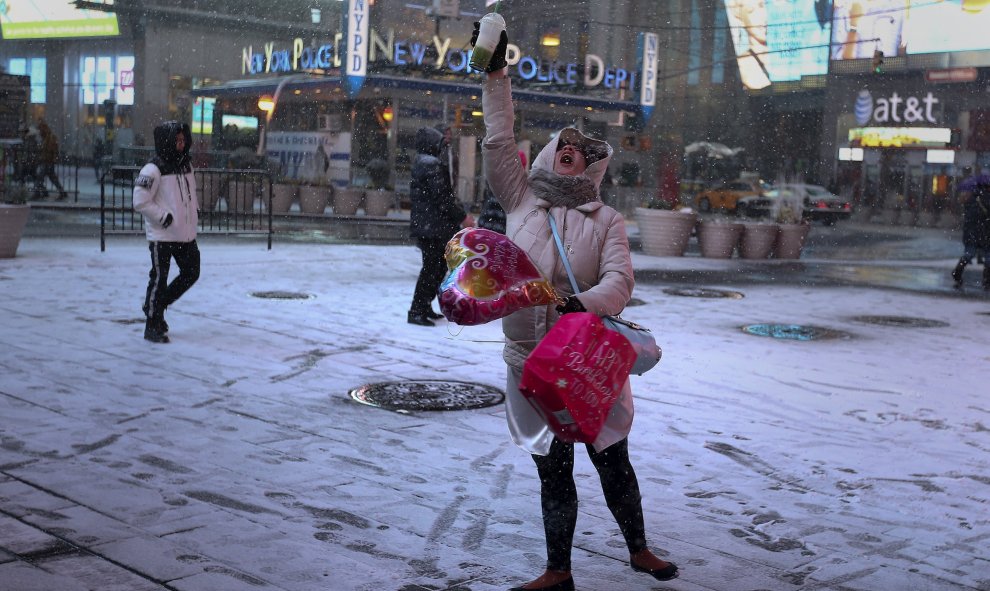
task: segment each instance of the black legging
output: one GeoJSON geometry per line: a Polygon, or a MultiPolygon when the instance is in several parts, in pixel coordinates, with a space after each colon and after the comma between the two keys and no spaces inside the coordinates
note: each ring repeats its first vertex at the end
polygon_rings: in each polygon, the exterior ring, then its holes
{"type": "Polygon", "coordinates": [[[413,299],[410,312],[421,314],[425,314],[431,310],[431,304],[437,293],[439,287],[447,270],[444,253],[448,239],[426,238],[417,238],[417,245],[422,252],[422,265],[415,288],[413,299]]]}
{"type": "Polygon", "coordinates": [[[197,243],[194,239],[190,242],[149,242],[152,266],[149,272],[149,279],[144,308],[146,316],[157,320],[162,319],[166,308],[177,300],[198,280],[200,273],[200,254],[197,243]],[[179,274],[169,285],[168,278],[172,258],[174,258],[179,270],[179,274]]]}
{"type": "MultiPolygon", "coordinates": [[[[574,445],[555,438],[547,456],[533,455],[541,482],[541,498],[547,550],[547,570],[569,571],[571,567],[571,550],[578,509],[577,491],[573,477],[574,455],[574,445]]],[[[607,504],[622,532],[630,554],[641,551],[647,547],[640,492],[636,475],[629,460],[627,438],[597,453],[590,444],[586,445],[591,460],[598,472],[607,504]]]]}

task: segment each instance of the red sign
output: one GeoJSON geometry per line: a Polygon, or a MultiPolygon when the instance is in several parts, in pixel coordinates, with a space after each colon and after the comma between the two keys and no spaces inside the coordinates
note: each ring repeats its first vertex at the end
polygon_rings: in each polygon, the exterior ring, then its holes
{"type": "Polygon", "coordinates": [[[119,74],[120,80],[120,88],[125,90],[134,87],[134,70],[121,70],[119,74]]]}
{"type": "Polygon", "coordinates": [[[961,68],[954,68],[926,70],[925,75],[926,81],[930,83],[948,83],[971,82],[976,80],[977,76],[977,69],[973,67],[965,67],[961,68]]]}

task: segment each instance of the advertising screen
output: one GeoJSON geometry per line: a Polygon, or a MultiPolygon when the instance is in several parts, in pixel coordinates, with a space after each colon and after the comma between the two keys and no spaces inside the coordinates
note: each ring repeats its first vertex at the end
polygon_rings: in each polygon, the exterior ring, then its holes
{"type": "Polygon", "coordinates": [[[247,116],[223,114],[221,120],[222,126],[225,128],[230,125],[242,129],[257,129],[259,125],[258,118],[253,116],[247,116]]]}
{"type": "Polygon", "coordinates": [[[822,75],[827,72],[828,48],[831,36],[826,2],[802,0],[726,0],[725,5],[741,78],[744,86],[749,89],[765,88],[774,82],[798,80],[805,75],[822,75]]]}
{"type": "Polygon", "coordinates": [[[834,0],[831,58],[837,60],[871,58],[876,50],[882,51],[885,56],[891,56],[990,49],[990,36],[985,34],[990,26],[990,0],[834,0]]]}
{"type": "Polygon", "coordinates": [[[117,17],[115,13],[74,8],[72,2],[47,0],[5,0],[0,3],[0,33],[5,40],[117,36],[119,32],[117,17]]]}
{"type": "Polygon", "coordinates": [[[849,129],[849,142],[852,147],[909,148],[944,148],[952,142],[952,130],[948,128],[908,127],[865,127],[849,129]]]}

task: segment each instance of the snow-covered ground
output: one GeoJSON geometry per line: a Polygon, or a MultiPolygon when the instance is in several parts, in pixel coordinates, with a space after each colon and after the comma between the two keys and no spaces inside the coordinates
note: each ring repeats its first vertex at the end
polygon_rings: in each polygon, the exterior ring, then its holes
{"type": "MultiPolygon", "coordinates": [[[[499,326],[425,328],[405,323],[420,254],[411,246],[279,244],[269,252],[259,240],[204,238],[202,279],[168,314],[173,343],[158,346],[142,340],[141,308],[149,255],[141,238],[114,238],[103,254],[94,240],[25,238],[16,259],[0,260],[0,590],[430,590],[489,591],[521,584],[543,571],[544,553],[537,478],[530,458],[508,440],[502,408],[401,414],[354,403],[347,392],[361,384],[400,380],[459,380],[502,386],[499,326]],[[306,300],[260,300],[251,293],[279,290],[310,294],[306,300]]],[[[629,444],[641,485],[650,546],[682,567],[679,580],[661,584],[629,569],[621,536],[605,505],[592,466],[580,448],[576,468],[581,506],[574,551],[574,580],[581,591],[649,589],[706,590],[906,590],[990,589],[990,300],[865,288],[787,283],[703,284],[743,292],[742,300],[668,296],[665,283],[640,282],[625,316],[655,329],[665,354],[657,370],[633,379],[637,416],[629,444]],[[843,337],[804,342],[747,335],[740,327],[756,323],[805,324],[837,330],[843,337]],[[855,318],[864,315],[914,316],[946,324],[927,328],[875,325],[855,318]]],[[[731,269],[738,261],[654,258],[635,253],[637,270],[731,269]]]]}

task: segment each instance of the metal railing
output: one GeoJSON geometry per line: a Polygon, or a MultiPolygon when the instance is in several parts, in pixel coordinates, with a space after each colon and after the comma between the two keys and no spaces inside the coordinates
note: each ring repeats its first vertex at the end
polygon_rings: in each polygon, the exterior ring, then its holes
{"type": "Polygon", "coordinates": [[[59,197],[59,192],[49,172],[54,174],[67,198],[71,197],[73,202],[79,202],[79,166],[69,158],[61,157],[53,166],[51,171],[46,171],[36,157],[27,162],[22,153],[22,142],[18,140],[5,140],[0,147],[0,177],[3,181],[27,187],[31,190],[31,199],[35,200],[59,197]]]}
{"type": "MultiPolygon", "coordinates": [[[[271,201],[272,189],[272,176],[265,171],[206,168],[195,170],[196,190],[198,205],[198,234],[246,235],[250,234],[267,235],[267,248],[271,250],[273,233],[271,201]]],[[[141,168],[137,166],[112,166],[101,179],[100,194],[101,227],[100,232],[101,252],[106,250],[106,236],[118,234],[144,234],[144,217],[133,208],[133,182],[141,168]]]]}

